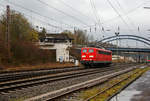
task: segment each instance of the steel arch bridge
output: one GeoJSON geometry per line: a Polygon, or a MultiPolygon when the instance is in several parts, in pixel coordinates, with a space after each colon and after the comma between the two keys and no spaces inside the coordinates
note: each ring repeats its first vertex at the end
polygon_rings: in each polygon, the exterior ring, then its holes
{"type": "Polygon", "coordinates": [[[150,40],[146,38],[140,36],[132,35],[119,35],[117,36],[113,36],[105,38],[99,41],[98,40],[98,45],[103,45],[104,43],[111,42],[117,40],[127,40],[125,39],[135,40],[141,42],[150,46],[150,40]]]}

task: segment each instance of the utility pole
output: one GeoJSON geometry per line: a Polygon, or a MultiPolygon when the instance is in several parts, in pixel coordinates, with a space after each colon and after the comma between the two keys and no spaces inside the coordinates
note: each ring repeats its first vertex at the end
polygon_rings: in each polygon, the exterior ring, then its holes
{"type": "MultiPolygon", "coordinates": [[[[144,7],[144,9],[150,9],[150,7],[144,7]]],[[[147,59],[148,61],[148,57],[147,55],[147,59]]],[[[149,31],[149,30],[148,29],[148,31],[149,31]]]]}
{"type": "Polygon", "coordinates": [[[117,38],[117,59],[119,63],[119,58],[118,45],[118,40],[119,32],[115,32],[115,34],[117,38]]]}
{"type": "Polygon", "coordinates": [[[8,52],[8,58],[10,59],[11,58],[10,49],[10,8],[8,4],[6,8],[7,9],[6,12],[6,45],[8,52]]]}
{"type": "Polygon", "coordinates": [[[75,47],[77,44],[77,34],[76,36],[77,32],[76,34],[76,28],[74,26],[74,32],[75,38],[74,43],[75,41],[75,47]]]}

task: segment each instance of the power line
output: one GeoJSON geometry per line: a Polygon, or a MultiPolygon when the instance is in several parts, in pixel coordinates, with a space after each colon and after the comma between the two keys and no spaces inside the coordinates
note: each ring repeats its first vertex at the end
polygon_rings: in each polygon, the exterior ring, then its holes
{"type": "Polygon", "coordinates": [[[97,10],[93,1],[91,0],[90,1],[90,3],[93,10],[93,12],[95,15],[96,19],[98,23],[99,28],[102,33],[106,33],[103,31],[102,32],[101,26],[103,29],[103,26],[101,24],[100,17],[98,15],[97,10]]]}
{"type": "MultiPolygon", "coordinates": [[[[134,12],[139,8],[148,2],[150,2],[150,0],[145,2],[141,4],[140,4],[136,7],[127,12],[123,15],[121,16],[126,16],[134,12]]],[[[105,23],[111,21],[112,21],[118,18],[119,17],[121,17],[119,15],[115,17],[106,21],[105,22],[105,23]]]]}
{"type": "MultiPolygon", "coordinates": [[[[107,34],[105,33],[103,25],[104,23],[100,22],[100,20],[99,20],[99,22],[98,21],[99,25],[101,25],[102,26],[102,31],[104,34],[107,34]]],[[[95,9],[97,14],[97,10],[95,4],[94,4],[94,0],[93,0],[93,5],[95,9]]],[[[100,19],[100,17],[98,15],[99,19],[100,19]]],[[[113,28],[110,24],[109,26],[111,26],[113,28]]],[[[102,17],[101,18],[102,19],[102,17]]]]}
{"type": "Polygon", "coordinates": [[[109,0],[106,1],[109,3],[109,4],[113,9],[120,17],[121,19],[124,23],[124,25],[125,23],[131,32],[132,32],[132,31],[125,20],[123,18],[121,15],[116,9],[113,5],[109,0]]]}
{"type": "MultiPolygon", "coordinates": [[[[53,28],[58,28],[61,29],[61,27],[49,23],[41,20],[42,20],[34,17],[34,19],[40,21],[41,23],[47,24],[49,26],[53,27],[53,28]]],[[[22,13],[23,14],[29,17],[33,17],[32,16],[24,13],[22,13]]],[[[21,12],[18,11],[17,12],[21,13],[21,12]]],[[[16,11],[16,10],[15,10],[16,11]]]]}
{"type": "MultiPolygon", "coordinates": [[[[50,17],[43,15],[40,14],[40,13],[28,8],[26,8],[18,4],[8,1],[7,0],[8,3],[14,5],[16,7],[18,7],[22,9],[30,12],[31,13],[33,13],[40,16],[53,21],[58,23],[61,24],[61,26],[66,25],[67,26],[73,29],[74,27],[75,29],[75,27],[79,29],[78,27],[70,25],[66,23],[62,22],[60,22],[50,17]],[[62,25],[62,24],[63,24],[64,25],[62,25]]],[[[24,14],[25,14],[25,13],[24,12],[24,14]]],[[[49,25],[50,25],[50,24],[49,23],[49,25]]],[[[65,27],[65,29],[66,29],[66,28],[65,27]]]]}
{"type": "MultiPolygon", "coordinates": [[[[132,23],[132,27],[133,25],[136,30],[137,28],[134,23],[129,17],[128,15],[126,16],[127,18],[130,22],[131,25],[132,23]]],[[[117,3],[120,8],[123,12],[125,15],[125,10],[124,9],[121,5],[118,0],[116,0],[117,3]]],[[[141,32],[139,30],[138,31],[141,35],[141,32]]]]}
{"type": "Polygon", "coordinates": [[[90,2],[93,12],[96,17],[97,22],[99,25],[100,20],[99,16],[98,16],[96,8],[94,2],[91,0],[90,1],[90,2]]]}
{"type": "Polygon", "coordinates": [[[61,10],[56,8],[49,4],[40,0],[35,0],[47,6],[48,7],[49,7],[67,16],[79,22],[84,25],[89,26],[89,25],[84,22],[76,17],[73,16],[67,13],[65,13],[65,12],[61,10]]]}
{"type": "MultiPolygon", "coordinates": [[[[83,16],[89,18],[89,16],[86,15],[80,11],[74,8],[62,0],[56,0],[58,1],[65,5],[66,7],[70,8],[74,11],[83,16]]],[[[92,20],[94,20],[93,18],[92,20]]],[[[90,19],[91,19],[92,18],[90,18],[90,19]]]]}
{"type": "Polygon", "coordinates": [[[42,15],[39,13],[30,9],[24,7],[15,3],[8,1],[6,2],[10,2],[9,3],[20,8],[28,11],[40,16],[48,19],[61,24],[63,23],[63,24],[68,26],[72,28],[74,28],[74,26],[64,23],[65,22],[60,22],[50,17],[42,15]]]}
{"type": "MultiPolygon", "coordinates": [[[[63,28],[49,23],[41,20],[42,19],[39,19],[35,17],[34,18],[34,19],[39,21],[41,23],[46,24],[51,27],[59,29],[63,29],[63,28]]],[[[24,15],[29,17],[31,18],[34,17],[25,13],[23,13],[17,10],[14,11],[24,15]]],[[[5,5],[0,4],[0,6],[5,7],[5,5]]],[[[5,9],[4,8],[4,10],[5,10],[5,9]]],[[[13,8],[13,10],[14,10],[14,9],[13,8]]]]}
{"type": "MultiPolygon", "coordinates": [[[[63,27],[57,26],[47,22],[43,21],[42,20],[32,16],[24,13],[22,13],[22,14],[31,18],[33,17],[35,21],[36,20],[39,21],[41,23],[45,24],[50,27],[57,28],[55,29],[65,30],[65,27],[63,27]]],[[[15,9],[16,12],[20,13],[22,12],[20,12],[16,10],[15,9]]]]}
{"type": "MultiPolygon", "coordinates": [[[[120,8],[123,12],[125,15],[125,10],[124,9],[121,5],[118,0],[116,0],[117,3],[120,8]]],[[[135,24],[134,23],[128,16],[129,15],[126,16],[127,18],[134,27],[136,28],[135,24]]]]}
{"type": "MultiPolygon", "coordinates": [[[[136,7],[125,13],[123,13],[125,14],[121,16],[126,16],[134,12],[139,8],[148,2],[150,2],[150,1],[145,1],[145,2],[140,4],[136,7]]],[[[119,17],[121,17],[119,15],[115,17],[110,19],[103,22],[102,24],[106,24],[104,23],[110,22],[115,20],[119,17]]],[[[90,25],[89,27],[96,26],[94,25],[90,25]]]]}

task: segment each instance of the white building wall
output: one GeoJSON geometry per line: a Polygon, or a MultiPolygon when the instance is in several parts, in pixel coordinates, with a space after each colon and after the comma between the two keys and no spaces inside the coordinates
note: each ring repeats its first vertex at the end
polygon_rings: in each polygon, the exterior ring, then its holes
{"type": "Polygon", "coordinates": [[[68,48],[71,47],[72,47],[72,43],[69,42],[69,41],[66,43],[50,43],[40,42],[40,45],[42,49],[56,49],[56,61],[60,61],[69,62],[69,52],[68,48]]]}
{"type": "Polygon", "coordinates": [[[61,62],[63,59],[63,61],[68,62],[69,60],[69,50],[66,49],[69,47],[66,43],[57,43],[55,44],[56,52],[56,61],[60,61],[61,58],[61,62]]]}

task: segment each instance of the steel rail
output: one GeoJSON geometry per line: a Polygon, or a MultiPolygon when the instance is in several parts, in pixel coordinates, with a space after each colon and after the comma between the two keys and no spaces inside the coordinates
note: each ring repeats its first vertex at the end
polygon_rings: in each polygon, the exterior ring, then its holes
{"type": "Polygon", "coordinates": [[[120,71],[116,71],[116,68],[114,72],[110,71],[112,72],[110,73],[107,72],[105,75],[98,77],[97,78],[82,82],[82,83],[75,84],[61,89],[45,93],[46,94],[42,94],[25,100],[26,101],[34,101],[39,100],[50,101],[61,96],[65,95],[78,90],[85,88],[91,87],[98,84],[103,83],[107,81],[112,78],[122,74],[130,71],[136,68],[134,67],[130,67],[125,69],[119,68],[121,69],[120,71]]]}
{"type": "Polygon", "coordinates": [[[39,84],[43,84],[45,83],[52,82],[60,80],[72,78],[82,76],[89,75],[97,73],[100,73],[105,71],[109,71],[112,69],[108,68],[104,68],[102,69],[93,69],[95,70],[91,69],[93,70],[90,69],[79,72],[80,71],[74,72],[74,70],[71,74],[69,71],[67,75],[67,73],[62,73],[55,75],[51,75],[38,77],[26,79],[13,81],[9,82],[4,82],[0,83],[0,92],[7,92],[15,89],[27,87],[39,84]]]}
{"type": "Polygon", "coordinates": [[[82,70],[85,68],[81,67],[70,67],[70,68],[52,69],[36,70],[26,71],[11,73],[4,73],[0,74],[0,82],[2,82],[7,81],[20,79],[29,78],[33,77],[46,75],[50,74],[54,74],[58,73],[71,71],[82,70]]]}
{"type": "MultiPolygon", "coordinates": [[[[47,75],[51,74],[55,74],[60,73],[72,71],[83,70],[85,69],[82,67],[72,67],[74,68],[70,68],[56,69],[48,69],[44,70],[46,69],[42,70],[37,70],[33,71],[35,70],[27,71],[12,73],[0,74],[0,82],[11,81],[12,80],[16,80],[28,78],[34,77],[47,75]]],[[[113,64],[110,66],[121,65],[119,64],[113,64]]]]}
{"type": "MultiPolygon", "coordinates": [[[[78,71],[67,72],[50,75],[49,73],[49,75],[34,77],[24,79],[16,80],[8,81],[4,82],[0,82],[0,92],[8,92],[8,91],[24,87],[27,87],[32,85],[32,86],[34,85],[46,83],[55,81],[60,80],[71,78],[76,77],[88,75],[97,73],[101,72],[101,73],[105,71],[116,70],[117,68],[121,68],[117,66],[118,67],[113,68],[111,67],[96,69],[86,69],[78,71]]],[[[123,64],[122,67],[123,69],[123,64]]]]}
{"type": "Polygon", "coordinates": [[[101,91],[90,97],[84,100],[85,101],[89,101],[104,93],[114,87],[125,81],[131,77],[132,75],[138,73],[140,71],[137,71],[129,75],[125,78],[114,84],[107,88],[102,91],[101,91]]]}

